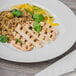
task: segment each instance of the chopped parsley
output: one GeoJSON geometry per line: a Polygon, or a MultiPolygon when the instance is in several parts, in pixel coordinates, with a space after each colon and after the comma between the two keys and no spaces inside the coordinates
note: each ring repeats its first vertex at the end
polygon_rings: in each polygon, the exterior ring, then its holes
{"type": "Polygon", "coordinates": [[[21,45],[22,43],[20,39],[16,39],[16,42],[19,42],[21,45]]]}
{"type": "Polygon", "coordinates": [[[44,17],[41,13],[40,16],[37,12],[37,14],[34,14],[33,17],[36,22],[39,22],[44,20],[44,17]]]}
{"type": "Polygon", "coordinates": [[[39,33],[41,30],[41,24],[37,22],[34,22],[33,27],[35,30],[35,31],[39,33]]]}
{"type": "Polygon", "coordinates": [[[22,15],[22,11],[15,9],[14,10],[13,8],[12,13],[15,17],[20,17],[22,15]]]}
{"type": "Polygon", "coordinates": [[[8,41],[5,35],[1,35],[0,38],[0,42],[5,43],[8,41]]]}

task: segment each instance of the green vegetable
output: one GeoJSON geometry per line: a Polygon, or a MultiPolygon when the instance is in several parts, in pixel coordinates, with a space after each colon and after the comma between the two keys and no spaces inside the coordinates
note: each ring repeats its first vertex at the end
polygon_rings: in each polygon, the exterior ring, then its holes
{"type": "Polygon", "coordinates": [[[25,8],[25,11],[29,12],[33,17],[33,12],[32,12],[29,10],[25,8]]]}
{"type": "Polygon", "coordinates": [[[40,16],[37,12],[37,14],[34,14],[33,17],[36,22],[39,22],[44,20],[44,17],[41,13],[40,16]]]}
{"type": "Polygon", "coordinates": [[[45,19],[43,15],[41,14],[39,15],[40,21],[43,21],[45,19]]]}
{"type": "Polygon", "coordinates": [[[18,9],[13,9],[12,12],[14,15],[15,13],[17,10],[18,9]]]}
{"type": "Polygon", "coordinates": [[[19,17],[22,15],[22,11],[14,9],[12,12],[14,16],[19,17]]]}
{"type": "Polygon", "coordinates": [[[36,22],[40,22],[39,15],[40,14],[34,14],[33,17],[36,22]]]}
{"type": "Polygon", "coordinates": [[[21,45],[22,43],[20,39],[16,39],[16,41],[20,43],[21,45]]]}
{"type": "Polygon", "coordinates": [[[41,24],[37,22],[34,22],[33,27],[35,30],[35,31],[39,33],[41,30],[41,24]]]}
{"type": "Polygon", "coordinates": [[[2,35],[1,37],[0,35],[0,42],[5,43],[8,41],[6,37],[4,36],[6,35],[2,35]]]}
{"type": "Polygon", "coordinates": [[[33,5],[32,6],[32,7],[35,12],[38,11],[42,11],[43,9],[37,6],[33,5]]]}

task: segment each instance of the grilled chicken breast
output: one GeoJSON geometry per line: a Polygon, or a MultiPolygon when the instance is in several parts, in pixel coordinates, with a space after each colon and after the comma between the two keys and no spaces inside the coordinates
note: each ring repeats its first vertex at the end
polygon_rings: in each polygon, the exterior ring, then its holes
{"type": "Polygon", "coordinates": [[[27,21],[27,22],[23,24],[19,24],[17,25],[13,34],[14,34],[15,39],[20,39],[22,43],[20,43],[15,40],[14,40],[10,43],[14,44],[12,45],[19,49],[24,51],[28,51],[33,49],[34,47],[41,48],[43,45],[44,44],[49,42],[50,40],[53,41],[56,39],[56,35],[58,34],[58,31],[53,27],[43,22],[40,22],[42,28],[41,32],[37,33],[33,28],[33,22],[35,21],[27,21]]]}

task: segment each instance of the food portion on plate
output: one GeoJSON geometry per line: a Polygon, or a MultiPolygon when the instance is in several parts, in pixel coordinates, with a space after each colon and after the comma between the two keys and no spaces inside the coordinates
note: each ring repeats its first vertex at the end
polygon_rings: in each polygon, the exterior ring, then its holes
{"type": "Polygon", "coordinates": [[[8,42],[6,43],[10,43],[15,47],[23,51],[29,51],[33,49],[35,47],[40,48],[44,45],[43,44],[49,43],[47,42],[53,41],[55,40],[58,33],[57,29],[53,26],[59,26],[57,25],[59,24],[54,22],[54,17],[51,15],[50,15],[48,11],[39,7],[35,5],[31,5],[27,3],[28,4],[23,4],[14,6],[12,7],[8,10],[0,12],[0,42],[4,43],[8,42]]]}

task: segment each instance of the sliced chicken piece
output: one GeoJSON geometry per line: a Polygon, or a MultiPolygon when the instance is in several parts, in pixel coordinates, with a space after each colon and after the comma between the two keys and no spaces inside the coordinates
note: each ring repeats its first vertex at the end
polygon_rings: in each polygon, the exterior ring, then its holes
{"type": "Polygon", "coordinates": [[[48,43],[48,38],[44,36],[46,35],[42,34],[44,33],[42,32],[37,33],[33,28],[33,25],[34,21],[27,21],[25,25],[24,23],[25,28],[30,32],[31,32],[31,34],[37,38],[39,40],[44,43],[48,43]]]}
{"type": "Polygon", "coordinates": [[[12,43],[15,48],[16,46],[16,48],[21,50],[24,51],[29,51],[33,49],[34,47],[31,43],[30,46],[25,44],[22,44],[22,45],[18,42],[14,41],[10,42],[12,43]]]}
{"type": "Polygon", "coordinates": [[[13,46],[23,51],[29,51],[33,49],[34,47],[34,45],[30,42],[28,41],[22,36],[17,32],[14,32],[14,35],[15,39],[19,39],[21,42],[22,43],[15,41],[17,40],[13,40],[11,43],[13,44],[13,46]]]}
{"type": "Polygon", "coordinates": [[[41,21],[41,25],[43,29],[41,32],[43,32],[43,35],[44,33],[46,37],[47,37],[52,41],[54,41],[56,38],[56,34],[57,36],[58,32],[54,27],[47,24],[45,24],[42,22],[41,21]]]}
{"type": "Polygon", "coordinates": [[[25,28],[23,25],[18,24],[15,30],[24,37],[27,39],[25,40],[31,41],[29,42],[33,43],[34,46],[41,48],[42,46],[41,42],[35,37],[26,29],[25,28]]]}
{"type": "Polygon", "coordinates": [[[51,32],[52,30],[52,34],[53,32],[56,36],[58,34],[58,30],[53,27],[53,26],[46,24],[45,23],[45,27],[49,29],[48,30],[51,32]]]}
{"type": "MultiPolygon", "coordinates": [[[[48,41],[49,38],[51,41],[54,41],[56,39],[56,36],[58,32],[54,27],[47,24],[45,22],[40,22],[42,28],[41,32],[39,34],[34,29],[32,29],[33,33],[34,33],[34,35],[36,35],[39,39],[43,40],[46,43],[48,41]],[[40,35],[40,36],[39,35],[40,35]],[[39,36],[39,37],[38,36],[39,36]]],[[[27,28],[31,26],[33,28],[33,24],[34,22],[33,21],[28,21],[26,22],[26,26],[27,28]]]]}

